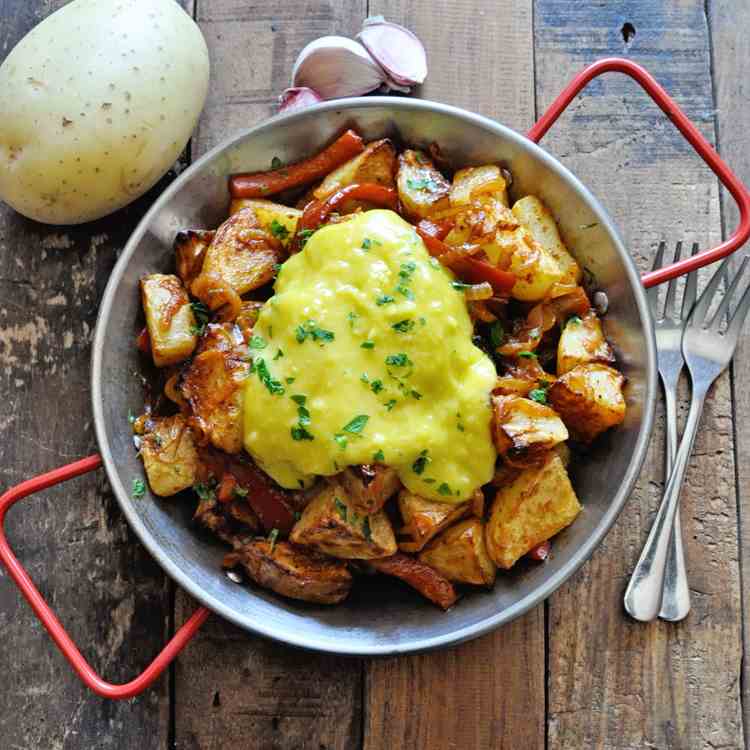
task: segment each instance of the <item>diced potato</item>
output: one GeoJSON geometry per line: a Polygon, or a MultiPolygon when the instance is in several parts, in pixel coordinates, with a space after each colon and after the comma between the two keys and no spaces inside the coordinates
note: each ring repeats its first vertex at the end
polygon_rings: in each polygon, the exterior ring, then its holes
{"type": "Polygon", "coordinates": [[[580,511],[581,507],[560,457],[551,451],[543,465],[525,469],[512,481],[499,489],[493,502],[489,520],[485,530],[485,537],[488,554],[498,567],[506,569],[511,568],[519,558],[572,523],[580,511]]]}
{"type": "MultiPolygon", "coordinates": [[[[478,193],[472,199],[458,214],[452,214],[454,224],[444,241],[451,246],[460,246],[465,243],[480,244],[481,248],[493,262],[498,262],[502,253],[497,240],[520,226],[517,220],[504,203],[505,197],[499,193],[478,193]]],[[[511,262],[509,255],[505,266],[511,262]]]]}
{"type": "Polygon", "coordinates": [[[150,488],[154,494],[164,497],[173,495],[193,485],[196,480],[199,461],[192,433],[188,427],[185,417],[179,414],[170,417],[152,418],[147,423],[150,429],[141,439],[140,455],[143,461],[150,488]]]}
{"type": "Polygon", "coordinates": [[[607,364],[614,364],[615,360],[613,350],[604,336],[601,323],[595,312],[591,311],[582,317],[575,316],[568,320],[562,331],[558,345],[557,356],[557,375],[562,375],[579,365],[594,362],[599,362],[607,364]]]}
{"type": "Polygon", "coordinates": [[[580,283],[582,273],[578,264],[565,246],[560,236],[556,222],[549,210],[540,199],[534,196],[527,196],[515,202],[512,209],[513,213],[536,241],[550,254],[554,257],[563,272],[563,281],[576,284],[580,283]]]}
{"type": "Polygon", "coordinates": [[[526,464],[538,460],[541,455],[568,438],[568,431],[562,419],[550,407],[527,398],[512,396],[493,396],[493,438],[499,455],[516,463],[526,464]]]}
{"type": "Polygon", "coordinates": [[[425,597],[446,611],[457,601],[457,594],[451,582],[426,563],[402,553],[397,553],[391,556],[370,561],[370,565],[379,572],[398,578],[412,587],[425,597]]]}
{"type": "Polygon", "coordinates": [[[511,260],[509,269],[516,277],[516,282],[511,292],[513,298],[526,302],[534,302],[542,300],[549,294],[555,285],[560,284],[563,280],[564,274],[562,269],[552,254],[532,238],[528,233],[524,232],[519,235],[520,241],[515,242],[515,247],[511,260]]]}
{"type": "Polygon", "coordinates": [[[347,468],[338,476],[343,488],[355,510],[369,514],[380,510],[390,497],[394,495],[402,485],[395,469],[382,465],[373,464],[347,468]]]}
{"type": "Polygon", "coordinates": [[[399,196],[405,211],[412,219],[428,218],[437,212],[449,207],[450,184],[427,157],[422,152],[411,150],[405,150],[399,157],[399,165],[396,179],[399,196]]]}
{"type": "Polygon", "coordinates": [[[207,249],[213,239],[215,232],[208,230],[186,230],[178,232],[175,238],[174,244],[177,272],[186,288],[190,288],[193,280],[200,274],[207,249]]]}
{"type": "Polygon", "coordinates": [[[264,304],[263,302],[254,300],[243,300],[240,306],[240,310],[234,322],[243,334],[245,341],[249,341],[261,310],[264,304]]]}
{"type": "Polygon", "coordinates": [[[490,587],[495,583],[496,567],[487,552],[484,535],[484,526],[479,519],[471,518],[450,527],[428,545],[419,555],[420,561],[425,562],[451,581],[476,585],[485,585],[490,587]]]}
{"type": "Polygon", "coordinates": [[[337,604],[346,598],[351,588],[352,577],[344,563],[297,547],[284,541],[272,542],[262,539],[258,539],[235,546],[235,551],[225,558],[224,567],[233,567],[239,563],[256,583],[277,593],[295,599],[320,604],[337,604]]]}
{"type": "Polygon", "coordinates": [[[197,354],[192,360],[183,378],[181,386],[182,393],[192,408],[194,425],[200,428],[214,446],[228,453],[238,453],[242,447],[242,411],[243,381],[248,377],[250,364],[247,360],[247,350],[240,330],[234,325],[228,324],[208,324],[197,354]]]}
{"type": "MultiPolygon", "coordinates": [[[[240,296],[273,280],[275,265],[283,259],[283,251],[270,243],[266,232],[262,227],[254,208],[242,208],[227,219],[218,229],[206,253],[201,273],[191,284],[192,293],[213,310],[217,305],[211,292],[218,286],[225,285],[240,296]]],[[[220,304],[224,304],[225,300],[219,296],[220,304]]],[[[295,209],[284,209],[289,212],[295,209]]]]}
{"type": "Polygon", "coordinates": [[[399,537],[406,537],[407,540],[399,542],[399,549],[406,552],[418,552],[434,537],[443,530],[466,515],[470,510],[470,503],[453,504],[440,502],[422,497],[403,489],[398,495],[398,504],[404,525],[399,532],[399,537]]]}
{"type": "Polygon", "coordinates": [[[233,199],[230,205],[230,216],[245,209],[251,209],[256,216],[261,229],[271,234],[279,240],[285,248],[288,245],[296,232],[298,222],[302,214],[301,210],[263,199],[233,199]]]}
{"type": "Polygon", "coordinates": [[[190,299],[179,278],[173,275],[153,274],[142,278],[140,282],[142,302],[151,344],[151,350],[154,363],[157,367],[163,367],[181,362],[191,355],[197,343],[197,336],[195,330],[196,323],[190,303],[190,299]]]}
{"type": "Polygon", "coordinates": [[[292,542],[309,547],[338,558],[367,559],[382,557],[394,554],[397,549],[393,529],[384,511],[368,514],[357,512],[341,485],[334,481],[323,486],[319,493],[305,508],[300,519],[295,525],[290,536],[292,542]]]}
{"type": "Polygon", "coordinates": [[[590,442],[604,431],[621,423],[625,418],[626,406],[622,391],[624,376],[616,370],[604,364],[593,363],[578,366],[563,375],[549,388],[548,397],[551,405],[559,413],[574,439],[583,442],[590,442]]]}
{"type": "Polygon", "coordinates": [[[362,183],[372,183],[390,187],[395,187],[395,176],[397,168],[397,161],[395,149],[389,140],[383,139],[368,144],[364,151],[328,174],[321,184],[314,191],[314,197],[319,200],[323,200],[343,187],[353,184],[362,183]]]}
{"type": "Polygon", "coordinates": [[[471,167],[459,170],[455,173],[450,192],[450,202],[452,206],[470,205],[473,196],[490,193],[499,198],[504,206],[508,207],[507,185],[500,168],[495,165],[485,165],[477,167],[471,167]]]}

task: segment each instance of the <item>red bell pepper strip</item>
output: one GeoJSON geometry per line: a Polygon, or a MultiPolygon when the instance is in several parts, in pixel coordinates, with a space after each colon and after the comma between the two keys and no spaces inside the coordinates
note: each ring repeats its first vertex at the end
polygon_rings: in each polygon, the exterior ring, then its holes
{"type": "Polygon", "coordinates": [[[291,188],[307,184],[323,178],[329,173],[363,151],[365,147],[362,139],[354,130],[348,130],[326,148],[311,158],[278,169],[262,172],[234,174],[229,181],[229,190],[232,198],[261,198],[291,188]]]}
{"type": "Polygon", "coordinates": [[[238,460],[230,460],[229,464],[231,471],[239,486],[247,491],[246,499],[252,509],[258,516],[262,525],[267,533],[276,528],[284,536],[288,535],[296,521],[286,493],[280,488],[264,473],[252,463],[238,460]]]}
{"type": "Polygon", "coordinates": [[[548,540],[541,543],[529,551],[526,555],[531,559],[540,562],[546,560],[549,555],[551,547],[551,542],[548,540]]]}
{"type": "Polygon", "coordinates": [[[136,345],[139,350],[144,354],[151,354],[151,347],[150,336],[147,327],[144,326],[136,338],[136,345]]]}
{"type": "Polygon", "coordinates": [[[349,200],[361,200],[394,210],[398,210],[398,196],[396,190],[374,183],[353,184],[342,188],[323,201],[311,201],[306,207],[299,223],[301,230],[315,230],[326,221],[330,214],[336,211],[341,205],[349,200]]]}

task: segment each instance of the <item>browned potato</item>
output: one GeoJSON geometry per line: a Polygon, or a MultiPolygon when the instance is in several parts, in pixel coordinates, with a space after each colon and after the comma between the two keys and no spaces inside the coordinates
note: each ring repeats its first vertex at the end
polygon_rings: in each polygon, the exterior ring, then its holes
{"type": "Polygon", "coordinates": [[[428,599],[445,610],[451,607],[457,599],[456,591],[450,582],[430,566],[410,556],[400,553],[391,556],[370,561],[371,566],[377,571],[400,579],[411,586],[428,599]]]}
{"type": "Polygon", "coordinates": [[[247,359],[247,348],[239,328],[227,322],[227,324],[208,324],[197,354],[190,363],[182,381],[181,390],[191,407],[193,414],[192,422],[214,446],[228,453],[238,453],[242,447],[242,384],[249,374],[249,363],[247,359]]]}
{"type": "Polygon", "coordinates": [[[405,211],[412,219],[428,218],[439,211],[449,208],[450,184],[422,152],[411,150],[406,150],[399,157],[399,163],[396,181],[400,200],[405,211]]]}
{"type": "Polygon", "coordinates": [[[312,547],[319,551],[339,558],[354,559],[367,559],[387,556],[395,553],[397,549],[393,529],[384,511],[368,514],[358,512],[340,484],[335,480],[323,486],[319,493],[307,506],[290,534],[290,540],[296,544],[312,547]]]}
{"type": "Polygon", "coordinates": [[[184,417],[180,414],[168,417],[153,418],[147,421],[149,431],[142,436],[140,454],[143,461],[150,488],[157,495],[165,497],[173,495],[193,485],[196,480],[199,460],[192,434],[184,417]]]}
{"type": "Polygon", "coordinates": [[[207,230],[184,230],[177,234],[174,241],[174,247],[176,259],[177,272],[186,288],[189,288],[195,278],[200,274],[207,249],[214,237],[215,232],[207,230]]]}
{"type": "Polygon", "coordinates": [[[281,242],[283,246],[287,247],[296,232],[298,222],[303,212],[298,209],[268,200],[260,199],[233,199],[230,205],[230,216],[246,209],[251,209],[255,215],[261,228],[272,235],[281,242]]]}
{"type": "Polygon", "coordinates": [[[612,365],[615,361],[613,350],[604,336],[601,323],[595,312],[591,311],[582,317],[574,316],[568,320],[562,331],[558,345],[557,356],[557,375],[562,375],[579,365],[597,362],[612,365]]]}
{"type": "Polygon", "coordinates": [[[399,537],[407,537],[406,541],[399,541],[399,548],[406,552],[418,552],[435,536],[450,525],[466,515],[470,510],[470,503],[450,504],[427,499],[403,489],[399,494],[398,499],[399,508],[404,524],[399,533],[399,537]]]}
{"type": "Polygon", "coordinates": [[[383,465],[372,464],[350,467],[345,470],[339,475],[339,479],[354,509],[366,514],[374,513],[381,509],[386,502],[402,486],[396,470],[383,465]]]}
{"type": "Polygon", "coordinates": [[[568,432],[563,422],[553,409],[545,405],[524,397],[504,395],[492,397],[493,413],[493,437],[498,453],[504,458],[525,463],[533,462],[542,454],[568,438],[568,432]]]}
{"type": "Polygon", "coordinates": [[[215,309],[226,301],[222,298],[218,303],[210,292],[218,286],[226,286],[240,296],[273,280],[275,265],[283,260],[284,255],[280,241],[272,237],[262,228],[254,208],[243,208],[230,216],[218,229],[206,253],[201,273],[192,283],[190,291],[211,309],[215,309]]]}
{"type": "Polygon", "coordinates": [[[582,442],[591,442],[602,432],[621,423],[625,418],[626,404],[621,390],[625,380],[623,375],[616,370],[604,364],[593,363],[576,366],[557,380],[549,389],[548,396],[550,403],[563,419],[573,438],[582,442]]]}
{"type": "Polygon", "coordinates": [[[200,501],[193,516],[193,521],[201,525],[213,533],[229,545],[233,545],[236,540],[236,535],[231,522],[216,498],[215,493],[208,492],[201,495],[200,501]]]}
{"type": "Polygon", "coordinates": [[[389,140],[385,139],[369,143],[363,152],[328,174],[321,184],[313,192],[314,197],[319,200],[323,200],[343,187],[358,183],[373,183],[389,187],[394,187],[397,162],[395,149],[389,140]]]}
{"type": "Polygon", "coordinates": [[[510,482],[499,489],[493,503],[485,532],[487,550],[492,560],[501,568],[511,568],[519,558],[569,525],[582,510],[559,455],[552,450],[542,465],[524,469],[510,482]]]}
{"type": "Polygon", "coordinates": [[[196,324],[188,295],[177,275],[152,274],[142,278],[140,282],[142,302],[151,344],[151,350],[154,363],[157,367],[163,367],[181,362],[191,355],[197,343],[196,324]]]}
{"type": "Polygon", "coordinates": [[[257,539],[250,542],[236,545],[235,551],[225,558],[224,567],[234,567],[238,562],[256,583],[277,593],[294,599],[321,604],[337,604],[346,598],[351,588],[352,578],[345,563],[297,547],[285,541],[271,542],[264,539],[257,539]]]}
{"type": "Polygon", "coordinates": [[[451,581],[491,587],[495,582],[496,568],[486,549],[484,535],[484,526],[479,519],[473,518],[461,522],[449,528],[432,541],[419,555],[419,560],[429,565],[451,581]]]}

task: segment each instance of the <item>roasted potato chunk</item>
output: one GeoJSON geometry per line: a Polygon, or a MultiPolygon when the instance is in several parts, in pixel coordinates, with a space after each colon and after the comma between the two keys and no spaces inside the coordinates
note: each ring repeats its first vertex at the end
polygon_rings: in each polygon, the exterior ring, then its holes
{"type": "Polygon", "coordinates": [[[434,537],[450,525],[467,515],[471,508],[471,504],[467,502],[459,504],[444,503],[424,498],[403,488],[398,497],[398,505],[404,524],[399,533],[399,538],[405,541],[399,541],[399,548],[406,552],[418,552],[434,537]]]}
{"type": "Polygon", "coordinates": [[[307,506],[292,530],[289,540],[297,544],[312,547],[317,550],[338,558],[353,559],[369,559],[393,555],[397,549],[393,529],[384,511],[368,514],[359,513],[341,485],[336,480],[326,484],[307,506]]]}
{"type": "MultiPolygon", "coordinates": [[[[360,183],[372,183],[382,185],[386,187],[394,187],[397,162],[395,149],[389,140],[383,139],[368,144],[364,151],[336,169],[327,175],[323,181],[313,192],[314,197],[319,200],[323,200],[345,186],[360,183]]],[[[345,204],[344,209],[346,213],[348,207],[345,204]]]]}
{"type": "Polygon", "coordinates": [[[273,543],[267,540],[257,539],[250,542],[236,545],[235,551],[225,558],[224,567],[233,567],[239,563],[255,583],[279,594],[295,599],[320,604],[337,604],[346,598],[351,588],[352,578],[345,563],[302,549],[284,541],[273,543]]]}
{"type": "Polygon", "coordinates": [[[241,333],[235,325],[228,324],[208,324],[198,351],[184,374],[180,390],[193,411],[192,425],[201,432],[212,445],[228,453],[238,453],[242,447],[242,382],[248,377],[250,365],[247,359],[247,348],[241,333]]]}
{"type": "Polygon", "coordinates": [[[261,229],[273,235],[286,248],[289,244],[296,231],[298,222],[302,214],[301,210],[267,200],[261,199],[234,199],[230,206],[230,216],[249,208],[255,215],[261,229]]]}
{"type": "Polygon", "coordinates": [[[429,565],[450,581],[491,587],[495,582],[496,568],[486,549],[484,535],[484,525],[479,519],[473,518],[461,522],[449,528],[432,541],[419,555],[419,560],[429,565]]]}
{"type": "Polygon", "coordinates": [[[490,517],[485,530],[486,547],[490,557],[498,567],[509,569],[522,556],[572,523],[580,511],[581,507],[559,455],[551,451],[543,464],[525,469],[498,490],[492,505],[490,517]]]}
{"type": "Polygon", "coordinates": [[[531,235],[556,261],[563,272],[563,281],[575,284],[580,283],[582,273],[578,264],[563,243],[555,220],[546,205],[535,196],[525,196],[514,203],[512,212],[531,235]]]}
{"type": "Polygon", "coordinates": [[[547,297],[556,285],[560,285],[564,278],[564,272],[552,254],[541,245],[525,230],[514,230],[513,252],[509,269],[516,277],[516,282],[511,292],[513,298],[526,302],[537,302],[547,297]]]}
{"type": "Polygon", "coordinates": [[[140,455],[143,461],[150,488],[154,494],[164,497],[173,495],[193,485],[196,480],[199,460],[192,434],[185,418],[180,414],[168,417],[153,418],[147,421],[150,430],[141,437],[140,455]]]}
{"type": "Polygon", "coordinates": [[[485,165],[477,167],[471,167],[459,170],[455,173],[450,191],[450,200],[451,206],[470,205],[473,197],[486,194],[492,194],[499,198],[504,206],[508,207],[507,185],[500,168],[495,165],[485,165]]]}
{"type": "Polygon", "coordinates": [[[402,484],[395,469],[383,465],[371,464],[347,468],[339,475],[339,479],[350,502],[356,510],[366,514],[374,513],[381,509],[388,499],[396,493],[402,484]]]}
{"type": "Polygon", "coordinates": [[[227,286],[239,296],[268,283],[274,278],[275,266],[284,256],[280,241],[263,229],[254,208],[242,208],[227,219],[218,229],[206,253],[201,273],[192,283],[190,291],[211,309],[215,309],[226,300],[220,297],[220,303],[214,302],[215,297],[211,292],[218,286],[227,286]]]}
{"type": "Polygon", "coordinates": [[[451,607],[457,599],[456,591],[450,582],[433,568],[422,561],[401,553],[396,553],[395,555],[371,561],[371,566],[377,571],[400,579],[412,587],[429,600],[445,610],[451,607]]]}
{"type": "Polygon", "coordinates": [[[579,365],[594,362],[599,362],[612,365],[615,361],[614,352],[604,336],[600,321],[595,312],[591,311],[582,317],[574,316],[568,320],[562,331],[558,345],[557,356],[557,375],[562,375],[579,365]]]}
{"type": "Polygon", "coordinates": [[[158,367],[163,367],[181,362],[191,355],[197,343],[196,324],[188,295],[177,275],[152,274],[142,278],[140,282],[142,302],[151,344],[151,351],[154,363],[158,367]]]}
{"type": "Polygon", "coordinates": [[[435,213],[449,207],[450,184],[422,152],[411,150],[405,150],[399,157],[396,181],[400,200],[405,211],[412,219],[428,218],[435,213]]]}
{"type": "Polygon", "coordinates": [[[215,235],[215,231],[203,230],[191,230],[179,231],[174,240],[174,247],[177,273],[187,289],[201,272],[206,252],[215,235]]]}
{"type": "Polygon", "coordinates": [[[587,443],[592,441],[602,432],[621,423],[625,418],[626,405],[622,390],[625,379],[623,375],[616,370],[604,364],[592,363],[577,366],[559,378],[548,391],[548,398],[551,405],[559,414],[575,440],[587,443]]]}
{"type": "Polygon", "coordinates": [[[563,422],[553,409],[545,405],[520,396],[492,396],[493,412],[493,437],[496,448],[500,456],[508,459],[513,463],[531,463],[539,459],[542,454],[568,438],[568,430],[563,422]]]}

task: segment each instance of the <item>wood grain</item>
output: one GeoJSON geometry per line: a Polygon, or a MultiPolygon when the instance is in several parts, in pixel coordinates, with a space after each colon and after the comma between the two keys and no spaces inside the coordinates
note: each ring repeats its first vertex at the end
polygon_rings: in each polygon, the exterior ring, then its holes
{"type": "MultiPolygon", "coordinates": [[[[612,532],[580,574],[553,596],[549,604],[548,748],[741,748],[743,743],[740,703],[741,620],[730,390],[728,377],[721,378],[708,400],[682,499],[682,514],[693,607],[686,623],[642,625],[628,620],[621,609],[625,584],[648,532],[661,492],[663,438],[661,420],[637,489],[612,532]]],[[[658,241],[697,240],[704,248],[721,237],[717,181],[634,84],[616,76],[595,82],[542,143],[598,193],[624,233],[626,243],[645,270],[658,241]]],[[[709,139],[714,140],[708,32],[703,2],[659,3],[643,1],[620,4],[575,5],[559,0],[536,0],[535,33],[537,95],[541,111],[575,72],[593,59],[622,53],[645,65],[668,90],[709,139]],[[635,36],[624,39],[621,26],[628,20],[635,28],[635,36]]]]}
{"type": "MultiPolygon", "coordinates": [[[[750,183],[750,154],[748,150],[746,125],[750,116],[750,86],[747,79],[747,66],[750,59],[750,38],[744,30],[750,23],[750,6],[745,3],[738,4],[729,0],[714,0],[708,4],[712,54],[715,106],[719,152],[746,185],[750,183]]],[[[734,404],[735,453],[742,574],[742,611],[746,613],[746,604],[750,599],[750,471],[750,375],[747,370],[750,354],[746,328],[731,369],[732,389],[734,404]]],[[[750,741],[750,664],[743,658],[742,681],[743,720],[746,746],[750,741]]],[[[723,228],[725,238],[733,231],[738,221],[738,212],[731,196],[722,189],[723,228]]],[[[743,638],[745,650],[750,642],[750,619],[745,617],[743,623],[743,638]]],[[[731,264],[736,269],[739,264],[739,258],[731,264]]],[[[746,255],[746,249],[736,255],[746,255]]]]}
{"type": "MultiPolygon", "coordinates": [[[[488,748],[543,748],[545,728],[544,663],[544,609],[542,605],[507,627],[473,642],[446,651],[366,663],[364,746],[367,750],[411,748],[478,750],[488,748]]],[[[430,73],[420,96],[461,106],[495,118],[518,129],[527,129],[534,120],[532,53],[531,3],[519,2],[504,5],[502,11],[481,2],[420,0],[407,4],[389,0],[371,0],[370,14],[381,14],[414,30],[425,43],[430,73]]]]}
{"type": "MultiPolygon", "coordinates": [[[[217,750],[233,746],[247,750],[258,748],[280,750],[347,750],[361,746],[361,662],[300,652],[250,635],[214,617],[175,665],[175,737],[177,750],[217,750]]],[[[278,94],[287,87],[293,60],[304,44],[320,35],[340,33],[355,34],[365,16],[365,2],[257,2],[250,4],[236,0],[199,0],[196,16],[208,43],[212,65],[211,92],[194,140],[192,154],[196,157],[237,130],[248,127],[272,114],[278,94]]],[[[194,610],[195,604],[178,591],[176,617],[178,624],[194,610]]]]}

